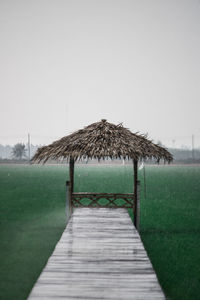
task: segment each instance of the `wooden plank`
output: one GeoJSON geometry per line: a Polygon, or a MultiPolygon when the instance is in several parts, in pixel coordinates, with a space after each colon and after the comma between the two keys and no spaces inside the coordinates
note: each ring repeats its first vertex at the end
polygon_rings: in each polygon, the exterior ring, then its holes
{"type": "Polygon", "coordinates": [[[155,273],[138,234],[126,210],[121,208],[117,209],[107,208],[77,208],[72,215],[64,232],[53,253],[31,292],[28,300],[67,299],[65,300],[93,299],[97,300],[104,299],[128,300],[132,299],[141,300],[147,300],[166,299],[159,284],[155,273]]]}

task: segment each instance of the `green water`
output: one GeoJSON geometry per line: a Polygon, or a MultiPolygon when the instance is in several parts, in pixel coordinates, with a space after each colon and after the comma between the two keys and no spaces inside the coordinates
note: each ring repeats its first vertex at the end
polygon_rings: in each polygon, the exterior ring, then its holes
{"type": "MultiPolygon", "coordinates": [[[[26,299],[33,285],[60,237],[65,226],[65,182],[68,178],[68,167],[63,165],[57,166],[40,166],[36,165],[28,166],[2,166],[0,168],[0,220],[1,224],[0,233],[0,258],[1,262],[0,275],[0,299],[26,299]]],[[[139,171],[139,178],[141,182],[141,235],[143,242],[153,264],[161,284],[168,299],[194,299],[198,299],[200,287],[200,203],[200,167],[150,166],[146,168],[146,198],[144,197],[143,170],[139,171]]],[[[83,165],[75,167],[75,192],[104,192],[127,193],[133,192],[133,166],[100,166],[83,165]]]]}

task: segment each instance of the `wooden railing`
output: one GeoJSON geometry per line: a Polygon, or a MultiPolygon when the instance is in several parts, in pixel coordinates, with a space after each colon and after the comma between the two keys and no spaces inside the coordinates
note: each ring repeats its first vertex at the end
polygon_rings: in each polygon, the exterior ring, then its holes
{"type": "Polygon", "coordinates": [[[125,208],[133,208],[134,202],[134,194],[132,193],[123,194],[117,193],[90,193],[84,192],[86,193],[81,192],[83,193],[72,193],[71,200],[72,207],[98,207],[125,208]]]}
{"type": "Polygon", "coordinates": [[[71,185],[68,180],[66,183],[66,209],[67,223],[74,208],[80,207],[105,208],[123,208],[132,209],[134,215],[136,228],[139,230],[140,214],[139,190],[139,180],[137,183],[137,198],[138,196],[137,207],[135,204],[135,193],[128,193],[124,194],[120,193],[96,193],[80,192],[76,193],[72,191],[71,185]]]}

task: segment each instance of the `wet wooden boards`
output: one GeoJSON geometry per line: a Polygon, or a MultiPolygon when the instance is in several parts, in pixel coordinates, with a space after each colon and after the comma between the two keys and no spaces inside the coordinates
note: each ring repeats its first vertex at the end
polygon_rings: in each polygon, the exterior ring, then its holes
{"type": "Polygon", "coordinates": [[[157,278],[140,238],[126,210],[122,208],[77,208],[73,214],[63,234],[47,264],[37,281],[29,296],[28,300],[49,300],[53,299],[64,300],[92,299],[97,300],[104,299],[129,300],[149,300],[166,299],[158,282],[157,278]]]}

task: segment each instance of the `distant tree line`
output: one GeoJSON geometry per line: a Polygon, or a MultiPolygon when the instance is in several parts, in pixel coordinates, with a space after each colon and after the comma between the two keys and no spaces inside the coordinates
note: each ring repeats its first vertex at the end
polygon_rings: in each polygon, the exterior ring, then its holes
{"type": "MultiPolygon", "coordinates": [[[[18,143],[14,146],[6,145],[5,146],[0,144],[0,161],[7,160],[12,160],[23,161],[21,160],[27,161],[29,160],[28,153],[28,144],[18,143]]],[[[168,148],[168,149],[172,154],[174,159],[174,163],[200,163],[200,149],[195,149],[192,151],[191,149],[183,148],[168,148]]],[[[31,156],[32,158],[36,151],[41,145],[32,145],[31,143],[30,148],[30,158],[31,156]]],[[[163,146],[160,141],[159,143],[162,147],[163,146]]]]}
{"type": "Polygon", "coordinates": [[[185,148],[187,149],[169,148],[168,149],[173,156],[174,160],[174,162],[192,163],[200,163],[200,149],[195,149],[193,150],[185,148]]]}

